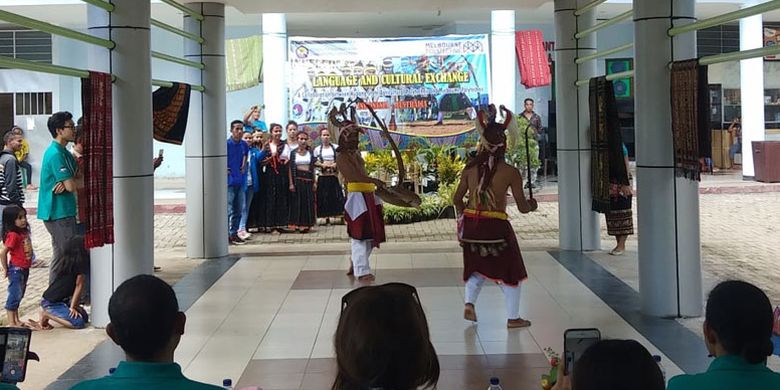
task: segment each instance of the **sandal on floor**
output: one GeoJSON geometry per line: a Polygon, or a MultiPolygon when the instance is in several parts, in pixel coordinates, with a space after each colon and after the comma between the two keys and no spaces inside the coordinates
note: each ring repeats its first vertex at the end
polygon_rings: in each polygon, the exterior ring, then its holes
{"type": "Polygon", "coordinates": [[[36,321],[32,319],[28,319],[27,321],[27,325],[33,330],[38,331],[52,330],[54,326],[48,325],[44,327],[39,323],[36,321]]]}
{"type": "Polygon", "coordinates": [[[610,255],[615,256],[621,256],[624,254],[624,250],[613,249],[613,250],[609,252],[610,255]]]}

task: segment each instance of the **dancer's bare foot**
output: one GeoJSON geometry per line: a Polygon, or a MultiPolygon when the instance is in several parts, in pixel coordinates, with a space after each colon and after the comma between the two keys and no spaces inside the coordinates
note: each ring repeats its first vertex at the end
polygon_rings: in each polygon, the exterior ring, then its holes
{"type": "Polygon", "coordinates": [[[368,274],[366,275],[365,275],[358,277],[358,281],[361,282],[371,282],[375,281],[376,277],[372,274],[368,274]]]}
{"type": "Polygon", "coordinates": [[[464,319],[469,320],[467,321],[477,322],[477,318],[474,305],[469,303],[466,303],[464,309],[464,319]]]}
{"type": "Polygon", "coordinates": [[[346,275],[349,276],[353,276],[354,274],[354,269],[353,264],[350,264],[350,267],[346,275]]]}
{"type": "Polygon", "coordinates": [[[509,319],[507,322],[507,328],[520,328],[529,327],[531,326],[531,322],[522,318],[518,317],[517,319],[509,319]]]}
{"type": "Polygon", "coordinates": [[[274,235],[279,235],[282,233],[277,229],[275,229],[271,231],[271,234],[274,235]]]}

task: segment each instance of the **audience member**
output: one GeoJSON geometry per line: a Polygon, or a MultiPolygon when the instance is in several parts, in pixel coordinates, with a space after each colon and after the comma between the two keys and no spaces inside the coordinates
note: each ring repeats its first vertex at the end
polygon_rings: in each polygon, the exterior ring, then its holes
{"type": "Polygon", "coordinates": [[[244,126],[244,131],[249,133],[256,131],[267,132],[268,130],[266,123],[260,119],[263,107],[257,105],[253,105],[250,109],[244,116],[243,120],[244,126]]]}
{"type": "Polygon", "coordinates": [[[76,329],[83,329],[88,321],[88,314],[80,304],[81,298],[85,288],[89,267],[89,252],[85,249],[83,236],[77,235],[70,239],[65,246],[62,261],[53,269],[55,277],[43,295],[41,302],[40,322],[29,320],[29,325],[36,330],[49,330],[53,328],[50,321],[57,323],[67,328],[76,329]]]}
{"type": "Polygon", "coordinates": [[[21,146],[19,150],[15,151],[15,155],[18,161],[18,165],[25,170],[25,172],[27,183],[27,190],[35,190],[36,188],[32,183],[32,167],[29,161],[29,155],[30,149],[29,145],[27,141],[24,137],[24,133],[22,129],[18,126],[14,126],[11,130],[13,133],[21,137],[21,146]]]}
{"type": "Polygon", "coordinates": [[[665,384],[662,372],[649,352],[641,344],[634,340],[602,340],[587,349],[577,361],[571,376],[564,376],[562,370],[558,371],[558,380],[552,390],[664,390],[665,384]]]}
{"type": "Polygon", "coordinates": [[[0,155],[0,209],[10,205],[15,205],[22,207],[25,200],[23,180],[23,176],[15,153],[21,149],[22,141],[22,137],[13,131],[5,132],[3,137],[4,147],[0,155]]]}
{"type": "Polygon", "coordinates": [[[263,147],[263,132],[259,131],[255,131],[254,133],[244,132],[244,139],[250,146],[248,154],[247,163],[248,167],[245,174],[244,196],[244,200],[238,232],[238,237],[244,240],[248,239],[251,235],[247,230],[247,224],[249,216],[249,211],[255,194],[259,192],[260,182],[261,164],[266,155],[266,152],[263,147]]]}
{"type": "Polygon", "coordinates": [[[7,312],[8,326],[13,327],[20,327],[25,325],[19,320],[18,309],[25,293],[29,276],[29,270],[32,264],[33,253],[30,238],[30,233],[25,209],[16,205],[11,205],[2,210],[2,230],[3,246],[0,250],[0,263],[3,267],[4,275],[9,280],[8,295],[5,307],[7,312]],[[10,262],[8,258],[10,253],[10,262]]]}
{"type": "Polygon", "coordinates": [[[228,178],[227,182],[228,186],[227,197],[228,203],[229,243],[239,245],[246,243],[243,239],[237,235],[240,223],[245,195],[243,191],[246,181],[247,158],[249,151],[249,145],[243,139],[243,126],[242,122],[238,120],[233,120],[230,126],[231,137],[227,141],[227,164],[228,178]]]}
{"type": "Polygon", "coordinates": [[[110,299],[108,308],[110,321],[106,328],[106,332],[112,340],[124,350],[127,359],[120,362],[113,374],[102,378],[82,382],[73,387],[74,390],[105,389],[166,389],[217,390],[223,388],[188,380],[182,373],[181,368],[174,360],[174,352],[184,332],[186,320],[185,314],[181,312],[173,289],[162,280],[150,275],[140,275],[127,280],[118,287],[110,299]]]}
{"type": "Polygon", "coordinates": [[[741,389],[759,390],[780,389],[780,373],[772,372],[766,365],[767,357],[773,353],[773,345],[771,340],[774,318],[769,298],[757,287],[744,281],[726,281],[717,285],[710,293],[707,301],[705,319],[703,327],[704,340],[710,355],[715,357],[706,373],[676,376],[670,380],[668,390],[689,389],[693,390],[704,389],[712,390],[741,389]]]}
{"type": "Polygon", "coordinates": [[[53,283],[54,269],[58,268],[63,258],[64,247],[76,234],[76,220],[77,210],[75,193],[78,187],[82,185],[81,179],[82,175],[77,166],[76,160],[66,149],[67,144],[74,141],[76,133],[72,114],[68,112],[56,112],[48,120],[47,125],[53,141],[44,154],[41,168],[40,189],[38,195],[38,210],[37,215],[43,222],[52,239],[52,256],[49,272],[49,283],[53,283]]]}
{"type": "Polygon", "coordinates": [[[414,286],[398,283],[390,283],[385,285],[361,287],[346,294],[342,299],[342,309],[334,341],[338,367],[337,376],[331,390],[358,390],[373,389],[396,390],[412,390],[420,388],[436,388],[440,372],[437,354],[431,342],[427,321],[414,286]]]}

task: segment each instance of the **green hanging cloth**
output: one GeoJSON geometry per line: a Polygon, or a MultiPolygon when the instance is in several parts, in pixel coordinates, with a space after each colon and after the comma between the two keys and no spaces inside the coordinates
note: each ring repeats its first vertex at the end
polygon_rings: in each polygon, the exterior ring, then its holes
{"type": "Polygon", "coordinates": [[[246,38],[230,39],[226,40],[226,90],[229,92],[253,87],[262,82],[262,67],[263,63],[262,42],[262,36],[251,36],[246,38]]]}

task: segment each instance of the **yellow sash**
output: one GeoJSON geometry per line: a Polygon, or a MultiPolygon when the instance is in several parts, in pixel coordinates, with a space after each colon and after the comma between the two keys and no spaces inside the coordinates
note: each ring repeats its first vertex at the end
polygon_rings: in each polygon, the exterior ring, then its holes
{"type": "Polygon", "coordinates": [[[347,184],[347,192],[376,192],[376,186],[374,183],[358,182],[351,182],[347,184]]]}
{"type": "Polygon", "coordinates": [[[471,209],[465,209],[464,214],[475,217],[482,217],[499,219],[503,220],[507,220],[508,216],[505,212],[495,211],[487,211],[471,209]]]}

